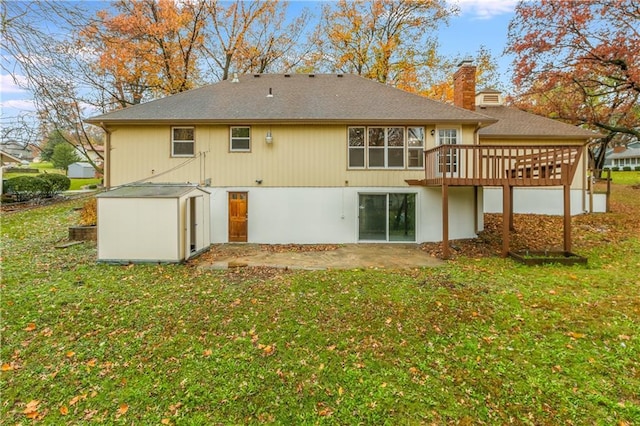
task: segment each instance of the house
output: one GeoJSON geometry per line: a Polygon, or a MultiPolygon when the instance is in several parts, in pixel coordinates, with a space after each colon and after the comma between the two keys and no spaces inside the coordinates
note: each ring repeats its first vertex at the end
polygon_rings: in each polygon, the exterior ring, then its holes
{"type": "Polygon", "coordinates": [[[96,164],[102,164],[104,156],[104,146],[100,145],[95,145],[91,146],[88,145],[84,146],[75,146],[75,151],[77,156],[82,159],[87,159],[91,161],[96,164]]]}
{"type": "Polygon", "coordinates": [[[21,143],[13,140],[8,140],[6,141],[0,142],[0,150],[6,154],[8,154],[23,161],[29,162],[33,161],[34,157],[31,146],[25,143],[21,143]]]}
{"type": "Polygon", "coordinates": [[[616,147],[609,152],[607,154],[605,161],[605,168],[609,168],[622,170],[626,167],[628,167],[632,170],[640,170],[640,148],[637,143],[635,143],[625,146],[616,147]]]}
{"type": "Polygon", "coordinates": [[[76,162],[69,165],[67,172],[67,177],[72,178],[95,178],[96,172],[95,168],[89,163],[85,162],[76,162]]]}
{"type": "MultiPolygon", "coordinates": [[[[200,183],[211,191],[210,212],[211,242],[296,243],[427,242],[474,237],[483,226],[483,187],[490,183],[501,187],[508,176],[510,183],[536,183],[584,190],[583,177],[573,178],[576,170],[584,170],[584,146],[593,134],[562,123],[560,135],[549,134],[544,140],[480,132],[500,123],[502,107],[484,110],[469,106],[475,101],[475,67],[464,63],[459,71],[470,84],[464,85],[459,107],[432,100],[353,75],[339,74],[246,75],[92,118],[86,121],[105,130],[105,187],[116,187],[134,182],[177,183],[200,183]],[[483,176],[459,176],[480,158],[496,160],[485,165],[484,174],[491,168],[500,176],[489,181],[483,176]],[[507,174],[519,158],[533,175],[526,178],[507,174]]],[[[556,122],[544,119],[546,127],[556,122]]]]}

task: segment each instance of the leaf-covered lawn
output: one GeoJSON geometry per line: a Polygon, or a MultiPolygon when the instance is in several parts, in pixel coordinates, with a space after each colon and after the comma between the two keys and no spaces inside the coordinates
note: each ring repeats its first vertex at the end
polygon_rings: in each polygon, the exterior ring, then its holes
{"type": "Polygon", "coordinates": [[[82,245],[59,250],[52,247],[66,238],[68,225],[77,222],[76,202],[2,216],[3,251],[1,377],[1,417],[6,424],[40,422],[48,424],[101,422],[131,424],[234,424],[257,423],[302,424],[449,424],[640,424],[640,241],[625,206],[637,201],[629,187],[614,187],[624,204],[613,204],[617,211],[597,218],[607,226],[579,228],[578,251],[590,258],[587,267],[525,267],[498,257],[475,259],[462,256],[440,268],[397,271],[368,270],[309,272],[270,270],[209,271],[190,265],[109,266],[95,263],[96,246],[82,245]],[[615,245],[606,230],[618,224],[628,231],[626,236],[615,234],[615,245]]]}

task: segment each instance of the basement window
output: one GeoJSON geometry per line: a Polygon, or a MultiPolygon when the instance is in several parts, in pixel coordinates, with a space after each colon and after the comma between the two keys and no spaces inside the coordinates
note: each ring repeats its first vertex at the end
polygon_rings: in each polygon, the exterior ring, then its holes
{"type": "Polygon", "coordinates": [[[172,127],[171,153],[172,157],[193,157],[195,153],[195,131],[194,127],[172,127]]]}

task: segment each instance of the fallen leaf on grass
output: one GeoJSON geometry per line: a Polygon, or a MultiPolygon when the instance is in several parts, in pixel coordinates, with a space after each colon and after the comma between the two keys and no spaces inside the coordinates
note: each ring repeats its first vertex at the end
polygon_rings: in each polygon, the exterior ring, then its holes
{"type": "Polygon", "coordinates": [[[13,366],[12,365],[8,363],[3,363],[0,369],[2,371],[9,371],[13,370],[13,366]]]}
{"type": "Polygon", "coordinates": [[[128,404],[124,403],[121,403],[119,407],[116,414],[116,417],[119,417],[127,413],[128,409],[129,409],[128,404]]]}
{"type": "Polygon", "coordinates": [[[28,403],[27,403],[25,408],[23,411],[27,418],[31,419],[35,419],[39,416],[38,407],[40,403],[41,402],[37,400],[33,400],[28,403]]]}
{"type": "Polygon", "coordinates": [[[585,336],[585,334],[573,332],[568,332],[567,335],[574,339],[578,339],[586,337],[585,336]]]}
{"type": "Polygon", "coordinates": [[[59,411],[61,415],[66,416],[68,414],[69,410],[67,406],[64,405],[60,407],[59,411]]]}
{"type": "Polygon", "coordinates": [[[207,349],[203,351],[203,356],[206,357],[210,357],[212,355],[212,351],[211,349],[207,349]]]}
{"type": "Polygon", "coordinates": [[[627,340],[627,341],[631,339],[631,337],[627,335],[618,335],[618,338],[621,340],[627,340]]]}
{"type": "Polygon", "coordinates": [[[29,323],[25,328],[24,331],[30,332],[35,330],[37,328],[36,324],[32,322],[33,323],[29,323]]]}

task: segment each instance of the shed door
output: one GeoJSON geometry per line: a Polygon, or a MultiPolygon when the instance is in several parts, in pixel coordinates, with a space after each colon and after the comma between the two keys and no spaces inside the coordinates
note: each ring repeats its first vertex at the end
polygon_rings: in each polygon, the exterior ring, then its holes
{"type": "Polygon", "coordinates": [[[229,192],[229,204],[228,208],[229,214],[229,242],[247,242],[247,238],[248,202],[248,192],[229,192]]]}
{"type": "Polygon", "coordinates": [[[205,228],[203,225],[205,218],[204,219],[203,196],[189,197],[186,203],[186,221],[185,244],[185,259],[187,259],[193,254],[203,249],[205,240],[204,236],[205,228]]]}

